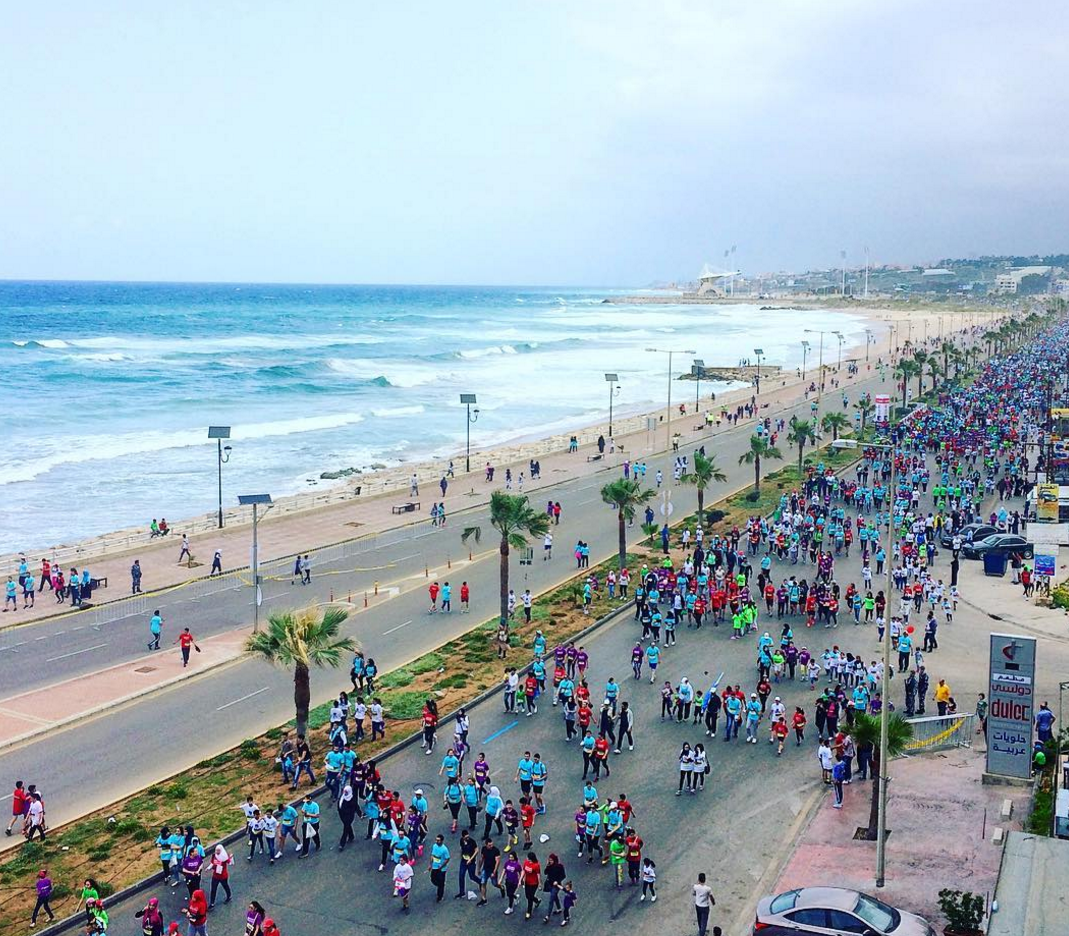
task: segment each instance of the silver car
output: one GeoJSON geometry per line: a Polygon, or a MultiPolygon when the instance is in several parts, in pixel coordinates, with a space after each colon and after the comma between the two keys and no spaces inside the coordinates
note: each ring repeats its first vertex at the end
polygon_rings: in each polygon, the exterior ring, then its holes
{"type": "Polygon", "coordinates": [[[812,887],[788,891],[773,897],[766,897],[759,902],[753,930],[754,936],[802,936],[807,933],[816,936],[927,936],[936,936],[935,930],[923,919],[913,914],[898,910],[864,893],[838,887],[812,887]]]}

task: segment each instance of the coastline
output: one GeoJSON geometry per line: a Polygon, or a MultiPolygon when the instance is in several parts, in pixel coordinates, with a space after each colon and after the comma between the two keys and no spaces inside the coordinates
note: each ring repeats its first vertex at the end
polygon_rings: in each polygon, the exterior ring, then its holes
{"type": "MultiPolygon", "coordinates": [[[[545,434],[520,433],[508,439],[471,449],[472,473],[466,477],[463,472],[464,449],[449,455],[405,462],[335,480],[317,481],[311,490],[277,498],[271,520],[341,504],[354,504],[392,493],[407,495],[410,477],[415,473],[421,485],[436,485],[453,460],[456,471],[455,486],[480,477],[487,460],[503,475],[505,467],[526,471],[528,461],[566,450],[570,437],[575,435],[581,448],[593,445],[601,433],[607,437],[607,406],[604,417],[575,429],[545,434]]],[[[674,414],[669,418],[668,407],[628,409],[613,414],[614,436],[632,458],[668,447],[665,427],[670,418],[683,430],[690,429],[695,415],[691,380],[675,378],[672,385],[674,414]],[[686,405],[686,416],[679,416],[678,405],[686,405]],[[657,431],[649,432],[650,419],[657,431]]],[[[867,349],[871,363],[887,356],[890,327],[886,319],[906,313],[919,334],[925,329],[935,335],[939,318],[951,313],[880,306],[849,306],[850,311],[867,320],[872,333],[871,348],[864,344],[842,345],[842,361],[864,363],[867,349]]],[[[22,550],[33,566],[44,555],[63,563],[74,559],[81,562],[145,547],[148,543],[147,525],[116,530],[73,542],[22,550]]],[[[702,383],[701,413],[734,407],[749,400],[754,388],[744,384],[717,391],[715,402],[708,397],[716,382],[702,383]]],[[[782,368],[773,379],[765,378],[759,400],[802,383],[798,368],[781,362],[767,361],[782,368]]],[[[168,522],[177,539],[183,531],[193,536],[217,529],[217,513],[209,512],[168,522]]],[[[252,519],[249,511],[233,507],[224,509],[227,526],[249,525],[252,519]]],[[[806,379],[811,380],[817,368],[817,352],[811,348],[806,367],[806,379]]],[[[834,371],[839,351],[825,348],[825,366],[834,371]]],[[[10,568],[18,565],[18,552],[3,557],[10,568]]],[[[731,367],[709,364],[709,370],[725,370],[731,367]]],[[[800,343],[805,321],[797,328],[800,343]]],[[[323,472],[343,466],[322,466],[323,472]]],[[[810,308],[827,308],[819,303],[810,308]]],[[[798,303],[799,313],[807,309],[798,303]]]]}

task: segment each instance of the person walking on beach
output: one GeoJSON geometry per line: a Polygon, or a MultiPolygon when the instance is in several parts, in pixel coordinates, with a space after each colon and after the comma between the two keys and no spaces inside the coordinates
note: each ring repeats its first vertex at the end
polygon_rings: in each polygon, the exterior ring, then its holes
{"type": "Polygon", "coordinates": [[[414,471],[410,479],[410,496],[415,497],[419,495],[418,480],[417,474],[414,471]]]}

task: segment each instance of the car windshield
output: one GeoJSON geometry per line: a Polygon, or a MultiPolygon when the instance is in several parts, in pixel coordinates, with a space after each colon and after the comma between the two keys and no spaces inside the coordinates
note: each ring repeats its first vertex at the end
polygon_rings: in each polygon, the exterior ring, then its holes
{"type": "Polygon", "coordinates": [[[798,890],[792,890],[776,896],[771,902],[769,908],[772,913],[779,914],[794,908],[796,904],[798,896],[798,890]]]}
{"type": "Polygon", "coordinates": [[[980,540],[980,544],[991,546],[996,545],[1000,542],[1001,538],[997,535],[990,535],[980,540]]]}
{"type": "Polygon", "coordinates": [[[893,932],[898,926],[901,921],[901,916],[898,911],[864,894],[859,894],[857,903],[854,909],[854,913],[868,924],[881,932],[888,933],[893,932]]]}

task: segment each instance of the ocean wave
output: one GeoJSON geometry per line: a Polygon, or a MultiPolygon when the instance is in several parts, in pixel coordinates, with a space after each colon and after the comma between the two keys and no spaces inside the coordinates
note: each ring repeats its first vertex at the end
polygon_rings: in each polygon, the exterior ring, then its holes
{"type": "MultiPolygon", "coordinates": [[[[0,463],[0,486],[32,480],[60,466],[139,455],[156,454],[169,450],[207,445],[206,427],[169,432],[160,430],[104,435],[70,436],[62,438],[63,448],[33,457],[21,462],[0,463]]],[[[270,421],[233,427],[231,438],[234,442],[292,435],[341,428],[363,422],[363,415],[355,413],[339,413],[270,421]]]]}
{"type": "Polygon", "coordinates": [[[10,344],[18,348],[35,349],[59,349],[66,348],[70,346],[67,342],[61,339],[32,339],[28,340],[12,340],[10,344]]]}
{"type": "Polygon", "coordinates": [[[425,407],[422,405],[410,405],[375,409],[370,412],[371,417],[382,418],[387,418],[408,416],[421,414],[425,412],[425,407]]]}

